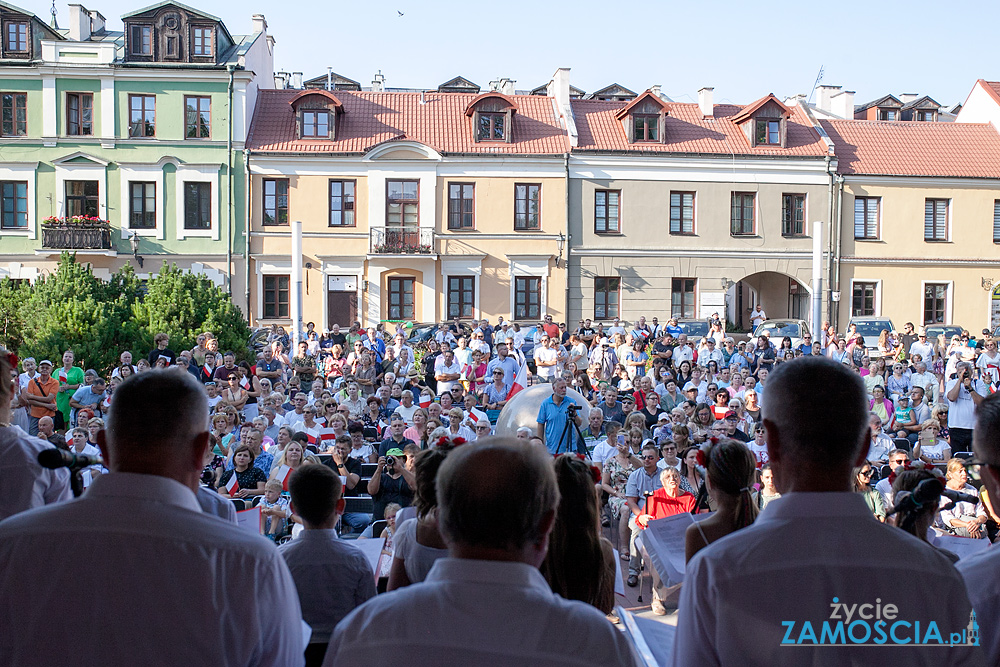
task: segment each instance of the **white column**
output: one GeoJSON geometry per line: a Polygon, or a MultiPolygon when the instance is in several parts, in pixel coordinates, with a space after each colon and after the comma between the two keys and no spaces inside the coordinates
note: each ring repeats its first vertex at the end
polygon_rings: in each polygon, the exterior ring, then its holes
{"type": "Polygon", "coordinates": [[[297,353],[301,332],[303,328],[302,305],[303,292],[302,259],[302,220],[292,221],[292,241],[291,264],[291,284],[290,305],[293,330],[292,335],[292,346],[293,356],[297,353]]]}
{"type": "Polygon", "coordinates": [[[47,75],[42,77],[42,118],[43,122],[42,133],[43,138],[55,140],[58,136],[57,111],[58,110],[56,87],[56,81],[54,76],[47,75]]]}
{"type": "Polygon", "coordinates": [[[116,104],[114,79],[110,77],[106,77],[100,79],[101,85],[101,90],[100,95],[101,105],[100,132],[101,144],[103,148],[113,148],[116,136],[115,119],[116,121],[116,104]]]}
{"type": "Polygon", "coordinates": [[[812,270],[812,314],[811,329],[814,336],[818,336],[822,323],[823,287],[822,282],[823,258],[823,223],[815,220],[812,225],[813,237],[812,270]]]}

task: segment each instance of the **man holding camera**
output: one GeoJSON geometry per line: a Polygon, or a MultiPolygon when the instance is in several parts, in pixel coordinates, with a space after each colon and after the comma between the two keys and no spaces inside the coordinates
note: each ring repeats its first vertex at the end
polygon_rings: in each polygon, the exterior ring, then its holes
{"type": "Polygon", "coordinates": [[[972,445],[972,435],[975,424],[975,407],[989,394],[985,385],[981,380],[974,378],[973,367],[971,363],[962,361],[956,365],[956,374],[948,380],[945,388],[946,396],[949,403],[948,423],[952,452],[971,451],[972,445]]]}
{"type": "Polygon", "coordinates": [[[373,500],[373,521],[383,520],[385,508],[389,503],[396,503],[403,507],[409,506],[413,499],[414,494],[413,490],[416,486],[414,474],[405,467],[407,457],[400,448],[392,448],[378,458],[376,469],[367,485],[368,491],[373,500]]]}
{"type": "Polygon", "coordinates": [[[579,427],[582,423],[582,418],[578,413],[579,405],[571,398],[567,396],[567,381],[560,377],[552,382],[553,393],[541,403],[537,418],[538,432],[550,453],[554,454],[575,452],[587,454],[585,445],[570,422],[579,427]]]}

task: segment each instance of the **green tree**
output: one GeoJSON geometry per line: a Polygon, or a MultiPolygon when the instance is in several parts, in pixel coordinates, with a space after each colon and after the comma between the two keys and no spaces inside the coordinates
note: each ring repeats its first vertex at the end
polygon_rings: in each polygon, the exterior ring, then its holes
{"type": "Polygon", "coordinates": [[[30,294],[30,286],[23,282],[6,278],[0,279],[0,342],[13,351],[17,352],[24,343],[23,333],[24,329],[22,317],[22,309],[25,301],[30,294]]]}
{"type": "Polygon", "coordinates": [[[195,345],[197,335],[207,330],[217,336],[220,351],[233,350],[239,359],[246,359],[248,355],[247,341],[251,332],[242,313],[232,302],[228,294],[205,276],[182,271],[175,265],[164,265],[159,274],[147,282],[144,298],[134,300],[131,307],[133,323],[137,332],[137,342],[144,346],[143,351],[152,350],[155,333],[166,332],[171,338],[170,347],[175,350],[190,349],[195,345]]]}
{"type": "Polygon", "coordinates": [[[95,277],[89,264],[78,264],[74,255],[63,253],[55,272],[36,281],[20,310],[24,333],[23,356],[33,356],[37,359],[50,358],[58,367],[63,350],[74,349],[77,364],[104,371],[116,362],[120,341],[123,305],[119,294],[112,294],[108,284],[95,277]]]}

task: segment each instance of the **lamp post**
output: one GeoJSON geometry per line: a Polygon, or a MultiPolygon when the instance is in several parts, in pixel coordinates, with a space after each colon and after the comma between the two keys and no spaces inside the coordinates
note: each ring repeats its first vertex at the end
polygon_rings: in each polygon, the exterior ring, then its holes
{"type": "Polygon", "coordinates": [[[138,234],[133,230],[129,239],[133,255],[139,267],[143,269],[144,259],[139,253],[139,248],[140,240],[138,234]]]}

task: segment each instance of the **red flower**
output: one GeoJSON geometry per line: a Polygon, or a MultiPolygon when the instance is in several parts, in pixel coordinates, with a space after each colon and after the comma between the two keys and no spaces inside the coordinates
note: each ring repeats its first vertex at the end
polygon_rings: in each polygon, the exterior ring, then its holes
{"type": "Polygon", "coordinates": [[[706,458],[705,454],[703,450],[699,449],[696,454],[697,464],[702,467],[706,467],[706,458]]]}

